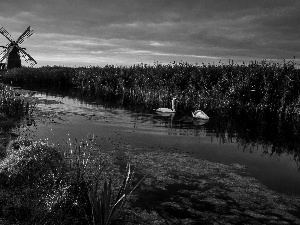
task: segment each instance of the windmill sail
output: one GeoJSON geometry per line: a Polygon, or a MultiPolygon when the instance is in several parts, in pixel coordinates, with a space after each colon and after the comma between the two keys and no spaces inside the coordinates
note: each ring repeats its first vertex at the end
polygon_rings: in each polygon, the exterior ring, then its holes
{"type": "Polygon", "coordinates": [[[16,47],[18,48],[20,53],[27,63],[28,63],[32,66],[33,66],[38,63],[26,52],[21,48],[18,46],[16,47]]]}
{"type": "MultiPolygon", "coordinates": [[[[8,46],[0,46],[1,47],[5,48],[4,49],[0,54],[0,58],[1,56],[1,55],[5,54],[7,50],[8,46]]],[[[1,63],[1,59],[0,61],[1,63]]]]}
{"type": "Polygon", "coordinates": [[[16,42],[18,44],[24,43],[23,42],[24,40],[29,37],[33,34],[33,30],[30,30],[30,25],[24,32],[21,36],[20,34],[20,36],[16,42]]]}
{"type": "Polygon", "coordinates": [[[7,58],[11,51],[12,51],[13,47],[14,46],[12,46],[7,48],[0,54],[4,53],[5,54],[1,57],[0,62],[1,62],[6,58],[7,58]]]}
{"type": "Polygon", "coordinates": [[[5,37],[11,42],[13,42],[13,39],[9,33],[2,27],[0,29],[0,33],[5,37]]]}

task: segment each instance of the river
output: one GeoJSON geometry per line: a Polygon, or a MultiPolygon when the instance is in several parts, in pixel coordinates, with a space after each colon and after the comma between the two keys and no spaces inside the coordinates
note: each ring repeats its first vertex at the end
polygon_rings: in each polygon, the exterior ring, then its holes
{"type": "Polygon", "coordinates": [[[294,154],[283,153],[279,154],[265,154],[273,149],[271,144],[268,146],[257,143],[246,143],[235,133],[222,132],[211,129],[211,124],[218,124],[215,118],[211,117],[209,121],[196,121],[190,116],[166,116],[153,113],[134,112],[120,107],[108,106],[102,104],[98,102],[84,101],[67,95],[51,94],[43,92],[24,90],[19,90],[20,94],[30,95],[30,98],[36,102],[36,111],[33,117],[23,123],[23,125],[14,131],[20,135],[29,135],[35,138],[47,138],[51,141],[57,143],[65,143],[69,138],[81,140],[94,136],[97,142],[107,149],[115,147],[102,140],[111,140],[115,143],[119,143],[123,145],[129,145],[134,148],[143,148],[152,149],[156,151],[169,151],[187,154],[193,157],[227,165],[237,164],[243,166],[248,174],[256,179],[271,190],[283,193],[300,195],[300,177],[299,166],[294,158],[294,154]]]}

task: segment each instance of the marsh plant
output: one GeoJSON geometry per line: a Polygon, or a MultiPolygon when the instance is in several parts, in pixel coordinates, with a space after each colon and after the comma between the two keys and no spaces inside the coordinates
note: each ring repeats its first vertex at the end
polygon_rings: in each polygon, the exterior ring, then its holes
{"type": "Polygon", "coordinates": [[[134,174],[133,166],[127,163],[126,172],[122,183],[119,179],[121,175],[117,175],[115,170],[111,164],[113,159],[108,155],[99,153],[99,149],[95,148],[96,144],[93,137],[88,141],[77,141],[73,142],[69,139],[68,144],[70,149],[64,153],[64,158],[66,159],[73,174],[70,178],[69,185],[70,195],[74,205],[78,206],[78,212],[82,221],[87,221],[91,224],[96,225],[109,224],[118,218],[123,210],[126,202],[132,193],[144,179],[143,177],[133,188],[132,185],[134,174]]]}
{"type": "Polygon", "coordinates": [[[146,174],[133,188],[131,185],[133,178],[134,172],[131,164],[127,164],[126,171],[126,175],[124,179],[117,192],[116,193],[114,189],[112,184],[112,180],[110,177],[109,181],[105,180],[102,189],[99,194],[99,179],[95,179],[90,187],[89,194],[89,199],[92,209],[92,225],[105,225],[109,224],[116,219],[122,211],[127,200],[128,200],[132,193],[140,184],[146,177],[146,174]]]}
{"type": "Polygon", "coordinates": [[[0,206],[1,211],[0,215],[11,223],[34,224],[110,224],[119,217],[124,209],[125,204],[132,192],[139,185],[141,181],[133,187],[132,184],[134,172],[131,165],[127,165],[126,173],[123,182],[119,179],[121,175],[111,171],[109,165],[109,158],[104,153],[96,160],[95,151],[100,152],[95,146],[92,141],[78,141],[72,142],[68,141],[68,148],[64,149],[60,146],[54,145],[45,140],[34,141],[23,138],[19,138],[11,142],[7,150],[6,156],[0,163],[0,195],[1,199],[0,206]]]}

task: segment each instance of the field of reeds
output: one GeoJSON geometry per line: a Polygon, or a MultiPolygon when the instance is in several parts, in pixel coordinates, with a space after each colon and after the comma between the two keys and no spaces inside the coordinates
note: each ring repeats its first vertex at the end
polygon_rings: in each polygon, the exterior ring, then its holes
{"type": "Polygon", "coordinates": [[[239,65],[233,63],[213,65],[194,65],[186,63],[161,64],[157,63],[152,65],[142,64],[130,66],[114,66],[77,68],[59,67],[21,68],[7,71],[2,78],[4,82],[16,85],[46,87],[53,87],[63,89],[76,88],[81,95],[110,100],[120,99],[125,105],[139,106],[149,110],[161,106],[169,107],[172,97],[177,97],[177,112],[184,113],[199,108],[211,112],[227,110],[237,113],[242,112],[251,113],[269,112],[285,116],[298,115],[300,108],[300,69],[296,68],[294,62],[284,62],[280,64],[264,62],[239,65]]]}

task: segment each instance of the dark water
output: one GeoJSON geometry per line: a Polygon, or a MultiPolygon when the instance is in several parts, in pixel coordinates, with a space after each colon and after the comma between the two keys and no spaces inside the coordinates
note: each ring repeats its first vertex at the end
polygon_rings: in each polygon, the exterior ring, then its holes
{"type": "MultiPolygon", "coordinates": [[[[172,116],[137,112],[94,102],[81,101],[74,97],[62,96],[40,92],[31,93],[33,100],[37,102],[37,114],[14,132],[41,138],[47,137],[52,142],[65,142],[70,138],[84,139],[94,136],[101,146],[101,140],[108,139],[135,147],[141,147],[154,149],[158,151],[172,151],[188,153],[194,157],[206,159],[212,162],[219,162],[225,164],[238,164],[246,166],[248,172],[269,188],[279,192],[295,194],[300,194],[300,175],[296,152],[298,143],[294,136],[291,141],[280,140],[280,143],[274,143],[277,139],[273,128],[269,131],[258,129],[264,123],[258,120],[256,124],[238,124],[237,120],[241,118],[226,118],[226,116],[218,116],[210,115],[210,121],[195,121],[190,115],[172,116]]],[[[103,147],[107,147],[103,142],[103,147]]]]}

